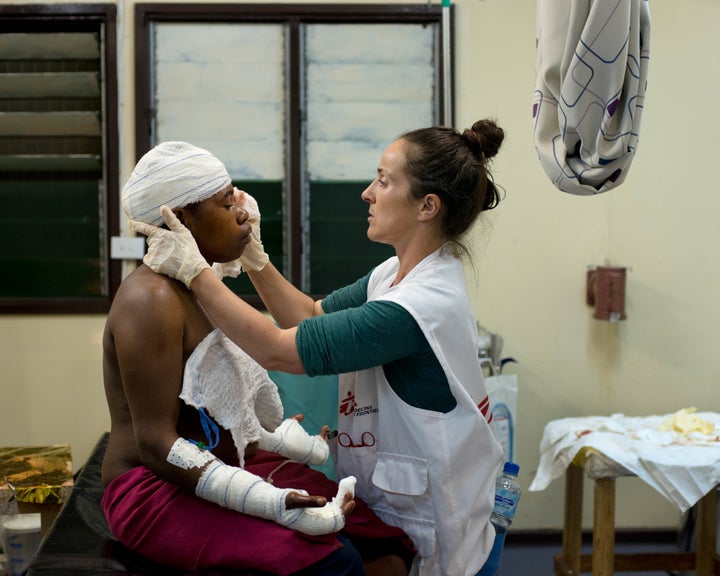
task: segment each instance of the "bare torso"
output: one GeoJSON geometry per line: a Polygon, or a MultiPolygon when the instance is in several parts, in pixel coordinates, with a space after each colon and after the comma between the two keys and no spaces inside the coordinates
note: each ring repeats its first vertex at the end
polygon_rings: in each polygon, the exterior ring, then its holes
{"type": "MultiPolygon", "coordinates": [[[[105,391],[111,419],[111,432],[103,464],[103,480],[106,485],[120,474],[143,464],[152,467],[154,459],[162,469],[163,446],[154,451],[154,444],[170,443],[175,436],[207,442],[197,411],[179,399],[185,362],[195,348],[214,327],[191,293],[179,282],[156,274],[143,265],[134,271],[122,284],[115,298],[107,320],[103,341],[103,367],[105,391]],[[157,452],[156,459],[147,455],[157,452]]],[[[236,451],[229,432],[221,429],[220,445],[212,452],[228,464],[237,464],[236,451]]],[[[255,447],[251,446],[246,456],[250,457],[255,447]]]]}

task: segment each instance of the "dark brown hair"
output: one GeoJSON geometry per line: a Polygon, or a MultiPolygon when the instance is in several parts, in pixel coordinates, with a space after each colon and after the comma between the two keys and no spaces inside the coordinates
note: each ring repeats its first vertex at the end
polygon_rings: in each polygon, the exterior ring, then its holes
{"type": "Polygon", "coordinates": [[[441,199],[443,207],[441,215],[443,230],[449,240],[456,240],[466,232],[481,212],[495,208],[501,199],[489,169],[489,162],[497,153],[504,139],[504,131],[492,120],[483,118],[461,133],[452,127],[436,126],[410,131],[399,137],[409,144],[406,159],[406,171],[410,180],[411,192],[417,199],[433,192],[441,199]]]}

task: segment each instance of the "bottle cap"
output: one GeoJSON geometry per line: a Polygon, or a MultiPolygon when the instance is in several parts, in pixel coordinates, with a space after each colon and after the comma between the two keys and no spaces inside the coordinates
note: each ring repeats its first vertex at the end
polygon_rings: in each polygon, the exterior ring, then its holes
{"type": "Polygon", "coordinates": [[[506,462],[504,465],[503,472],[518,476],[519,471],[519,465],[515,463],[510,462],[506,462]]]}

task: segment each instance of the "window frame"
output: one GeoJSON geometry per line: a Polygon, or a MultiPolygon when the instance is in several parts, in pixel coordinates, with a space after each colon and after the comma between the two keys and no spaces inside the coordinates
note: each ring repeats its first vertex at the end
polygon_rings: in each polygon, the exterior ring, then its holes
{"type": "MultiPolygon", "coordinates": [[[[302,71],[300,65],[301,26],[308,24],[438,24],[441,46],[446,29],[443,25],[443,9],[440,5],[426,4],[383,5],[379,4],[197,4],[135,3],[135,36],[134,54],[135,76],[135,146],[136,162],[151,148],[153,108],[151,83],[152,25],[156,23],[179,22],[188,23],[219,22],[287,24],[288,28],[287,117],[288,148],[287,152],[287,269],[284,274],[296,286],[300,287],[302,276],[302,197],[303,191],[302,109],[302,71]]],[[[445,106],[446,90],[445,79],[450,78],[450,87],[454,85],[453,57],[450,57],[450,73],[445,75],[443,55],[439,50],[437,64],[438,89],[436,118],[443,119],[442,110],[449,110],[449,117],[443,121],[453,124],[453,105],[445,106]]],[[[246,301],[257,308],[265,308],[257,295],[242,295],[246,301]]],[[[454,12],[452,5],[449,11],[449,21],[451,29],[454,12]]],[[[452,55],[452,37],[450,33],[450,52],[452,55]]],[[[314,299],[324,295],[310,294],[314,299]]]]}
{"type": "Polygon", "coordinates": [[[101,225],[106,229],[105,244],[101,248],[107,272],[106,294],[102,297],[34,298],[0,298],[0,314],[89,314],[106,313],[121,282],[121,261],[110,258],[111,237],[119,235],[119,157],[117,71],[117,8],[115,4],[50,4],[14,5],[0,5],[0,18],[4,27],[16,22],[22,24],[23,28],[45,32],[51,32],[62,28],[65,23],[97,23],[104,28],[103,91],[105,114],[103,125],[105,146],[103,159],[105,175],[104,190],[105,211],[101,218],[101,225]]]}

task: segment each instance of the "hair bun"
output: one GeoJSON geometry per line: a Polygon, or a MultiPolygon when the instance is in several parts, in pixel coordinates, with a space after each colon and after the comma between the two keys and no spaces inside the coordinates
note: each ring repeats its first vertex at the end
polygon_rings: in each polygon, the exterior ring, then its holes
{"type": "Polygon", "coordinates": [[[488,119],[484,119],[475,122],[470,129],[465,129],[462,135],[475,154],[478,156],[484,156],[485,159],[489,159],[495,156],[498,152],[504,139],[504,131],[492,120],[488,119]]]}

